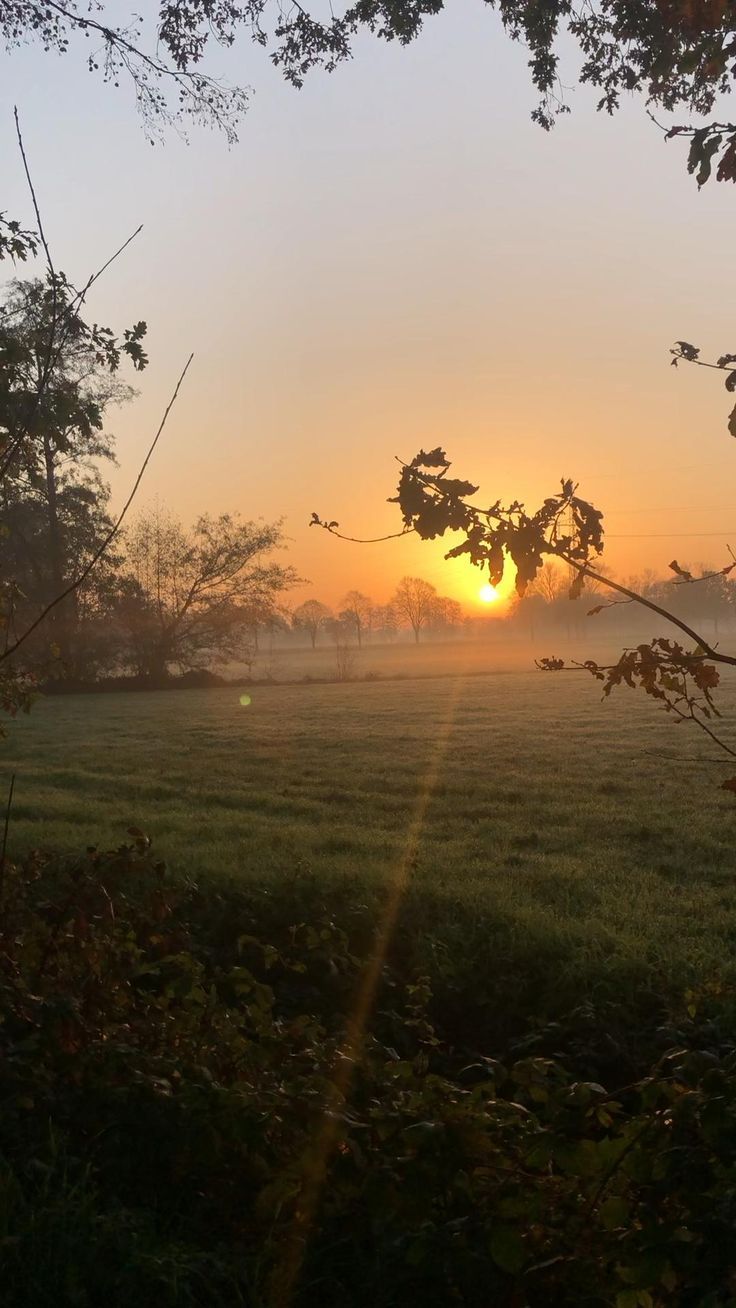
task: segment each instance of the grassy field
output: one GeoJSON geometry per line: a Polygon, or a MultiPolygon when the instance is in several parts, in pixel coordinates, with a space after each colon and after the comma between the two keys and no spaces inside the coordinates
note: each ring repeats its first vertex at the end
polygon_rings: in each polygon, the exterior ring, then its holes
{"type": "Polygon", "coordinates": [[[339,896],[344,906],[380,905],[394,893],[438,970],[446,954],[461,988],[463,959],[511,978],[521,958],[527,986],[575,991],[624,974],[669,986],[730,969],[736,930],[733,843],[736,808],[719,786],[729,769],[693,759],[716,752],[693,731],[676,727],[641,697],[627,691],[602,704],[597,686],[583,677],[520,673],[465,677],[459,664],[452,675],[430,680],[323,685],[253,687],[246,707],[238,689],[61,697],[39,701],[29,718],[12,723],[3,751],[5,773],[17,772],[9,848],[16,854],[38,845],[74,849],[120,842],[131,823],[144,828],[173,869],[205,878],[230,875],[266,888],[287,915],[306,886],[339,896]]]}

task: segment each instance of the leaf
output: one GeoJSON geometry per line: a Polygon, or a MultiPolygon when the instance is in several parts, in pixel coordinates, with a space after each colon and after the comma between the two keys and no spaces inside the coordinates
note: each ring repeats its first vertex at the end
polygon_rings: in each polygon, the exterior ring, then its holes
{"type": "Polygon", "coordinates": [[[510,1227],[498,1226],[493,1230],[490,1240],[490,1249],[491,1255],[496,1265],[506,1272],[513,1275],[521,1271],[526,1261],[525,1248],[522,1238],[518,1231],[510,1227]]]}
{"type": "Polygon", "coordinates": [[[729,416],[728,425],[728,429],[731,436],[736,437],[736,407],[735,405],[729,416]]]}
{"type": "Polygon", "coordinates": [[[717,174],[717,181],[729,181],[736,182],[736,136],[732,136],[729,144],[720,159],[717,174]]]}
{"type": "Polygon", "coordinates": [[[412,460],[410,466],[414,468],[421,467],[434,468],[432,467],[449,468],[450,464],[443,449],[439,446],[428,452],[421,450],[412,460]]]}
{"type": "Polygon", "coordinates": [[[602,1204],[599,1212],[602,1223],[606,1230],[610,1231],[626,1225],[630,1216],[630,1206],[621,1196],[612,1196],[602,1204]]]}
{"type": "Polygon", "coordinates": [[[710,178],[713,156],[720,147],[722,139],[720,133],[711,134],[712,129],[709,125],[693,132],[691,140],[688,158],[688,173],[696,173],[697,186],[702,187],[710,178]]]}
{"type": "Polygon", "coordinates": [[[675,559],[667,566],[685,581],[693,581],[693,577],[691,573],[685,569],[683,569],[675,559]]]}
{"type": "Polygon", "coordinates": [[[699,348],[695,347],[691,344],[685,341],[680,340],[675,343],[682,357],[689,361],[693,361],[697,359],[700,352],[699,348]]]}
{"type": "Polygon", "coordinates": [[[730,372],[726,379],[725,384],[726,390],[733,393],[736,389],[736,370],[730,372]]]}
{"type": "Polygon", "coordinates": [[[625,1290],[620,1292],[616,1295],[615,1308],[638,1308],[639,1298],[637,1290],[625,1290]]]}

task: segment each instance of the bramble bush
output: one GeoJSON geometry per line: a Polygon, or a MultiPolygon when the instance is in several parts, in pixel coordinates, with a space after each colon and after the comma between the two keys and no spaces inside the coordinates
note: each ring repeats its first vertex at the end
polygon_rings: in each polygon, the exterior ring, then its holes
{"type": "Polygon", "coordinates": [[[38,853],[4,871],[0,909],[0,1241],[4,1305],[24,1305],[283,1305],[607,1305],[630,1308],[677,1304],[711,1308],[736,1302],[736,1277],[731,1238],[736,1211],[736,1062],[728,994],[686,995],[680,1015],[658,1039],[666,1049],[646,1073],[628,1082],[580,1079],[584,1022],[559,1023],[534,1037],[527,1051],[458,1048],[434,1018],[430,981],[385,964],[372,1016],[359,1045],[346,1036],[369,961],[370,945],[361,938],[358,951],[333,916],[267,927],[242,890],[172,881],[144,835],[136,829],[121,848],[71,859],[38,853]]]}

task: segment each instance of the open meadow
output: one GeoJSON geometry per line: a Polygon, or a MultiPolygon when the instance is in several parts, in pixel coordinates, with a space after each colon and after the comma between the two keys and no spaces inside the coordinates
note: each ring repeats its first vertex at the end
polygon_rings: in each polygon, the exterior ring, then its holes
{"type": "Polygon", "coordinates": [[[478,975],[504,976],[520,1006],[538,1015],[581,996],[629,987],[681,992],[692,981],[731,971],[736,927],[733,850],[734,802],[720,787],[729,766],[694,760],[715,753],[697,730],[676,726],[642,696],[623,689],[606,702],[586,675],[528,673],[465,675],[458,655],[452,674],[425,679],[320,685],[261,685],[243,688],[54,697],[39,700],[29,717],[11,723],[5,750],[6,776],[17,773],[9,845],[15,855],[37,846],[79,852],[94,838],[102,848],[120,843],[132,824],[144,829],[175,875],[192,875],[201,885],[225,877],[267,892],[280,917],[299,920],[305,896],[338,899],[345,925],[366,908],[371,919],[395,896],[400,923],[433,973],[451,957],[455,981],[478,988],[478,975]]]}

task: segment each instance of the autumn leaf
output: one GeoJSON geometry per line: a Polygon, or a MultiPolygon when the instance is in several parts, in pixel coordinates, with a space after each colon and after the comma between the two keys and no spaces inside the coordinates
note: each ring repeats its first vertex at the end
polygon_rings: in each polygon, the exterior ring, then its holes
{"type": "Polygon", "coordinates": [[[675,559],[667,566],[685,581],[693,581],[693,577],[691,573],[685,569],[683,569],[675,559]]]}

